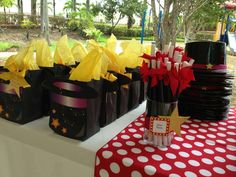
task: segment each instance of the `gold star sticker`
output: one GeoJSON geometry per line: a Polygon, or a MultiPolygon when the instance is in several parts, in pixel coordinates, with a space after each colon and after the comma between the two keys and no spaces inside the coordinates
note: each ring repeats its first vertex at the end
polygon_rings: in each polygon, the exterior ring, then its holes
{"type": "Polygon", "coordinates": [[[62,128],[62,131],[65,135],[67,133],[67,129],[66,128],[62,128]]]}
{"type": "Polygon", "coordinates": [[[172,113],[171,116],[158,116],[161,118],[169,118],[170,120],[170,127],[169,132],[173,131],[176,132],[177,135],[181,136],[181,126],[185,121],[189,119],[189,117],[185,117],[179,116],[178,107],[179,106],[177,106],[172,113]]]}
{"type": "Polygon", "coordinates": [[[213,65],[209,63],[210,64],[206,65],[207,69],[212,69],[213,67],[213,65]]]}
{"type": "Polygon", "coordinates": [[[54,110],[53,108],[52,113],[55,114],[56,112],[55,108],[54,110]]]}
{"type": "Polygon", "coordinates": [[[0,105],[0,112],[1,114],[4,110],[2,105],[0,105]]]}
{"type": "Polygon", "coordinates": [[[57,119],[52,119],[52,121],[51,125],[55,127],[56,129],[59,125],[60,126],[59,120],[57,119]]]}
{"type": "Polygon", "coordinates": [[[0,79],[2,79],[6,81],[8,81],[9,79],[10,83],[8,86],[8,90],[14,90],[19,97],[20,97],[20,89],[21,87],[25,88],[30,87],[30,86],[24,78],[25,77],[22,77],[11,72],[8,72],[0,74],[0,79]]]}

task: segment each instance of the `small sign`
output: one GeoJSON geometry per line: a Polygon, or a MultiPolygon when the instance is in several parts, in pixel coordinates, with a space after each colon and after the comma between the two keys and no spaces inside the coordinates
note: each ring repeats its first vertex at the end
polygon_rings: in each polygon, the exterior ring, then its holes
{"type": "Polygon", "coordinates": [[[148,129],[152,131],[150,132],[154,135],[167,135],[169,132],[170,123],[170,119],[168,118],[152,117],[150,117],[150,129],[148,129]]]}

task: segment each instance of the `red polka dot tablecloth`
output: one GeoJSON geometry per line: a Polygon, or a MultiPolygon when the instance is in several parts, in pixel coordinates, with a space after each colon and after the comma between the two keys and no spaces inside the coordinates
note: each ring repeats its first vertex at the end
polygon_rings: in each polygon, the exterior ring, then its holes
{"type": "Polygon", "coordinates": [[[95,177],[178,177],[197,177],[201,176],[224,177],[236,177],[236,108],[231,108],[227,120],[216,122],[209,122],[192,119],[183,124],[181,129],[182,137],[175,136],[170,147],[155,148],[145,143],[142,138],[143,133],[144,117],[142,115],[129,125],[115,137],[100,149],[96,154],[95,177]]]}

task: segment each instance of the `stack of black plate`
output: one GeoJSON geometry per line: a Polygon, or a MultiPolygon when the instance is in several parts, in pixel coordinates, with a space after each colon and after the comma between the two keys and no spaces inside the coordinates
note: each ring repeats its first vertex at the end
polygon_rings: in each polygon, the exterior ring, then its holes
{"type": "Polygon", "coordinates": [[[220,42],[203,41],[199,42],[195,42],[187,43],[185,51],[189,57],[195,60],[193,67],[195,77],[195,81],[191,82],[191,87],[187,88],[179,97],[179,108],[180,114],[185,116],[189,115],[193,118],[201,119],[206,120],[221,120],[227,117],[227,115],[230,105],[230,97],[232,94],[233,81],[233,77],[226,68],[226,48],[225,43],[220,42]]]}

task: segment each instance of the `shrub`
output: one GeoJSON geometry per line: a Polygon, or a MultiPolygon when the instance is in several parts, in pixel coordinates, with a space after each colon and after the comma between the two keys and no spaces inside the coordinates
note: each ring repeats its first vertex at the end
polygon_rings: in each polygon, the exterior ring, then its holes
{"type": "Polygon", "coordinates": [[[85,35],[91,39],[95,39],[94,40],[98,41],[101,36],[103,33],[99,30],[95,28],[92,28],[88,29],[82,30],[87,34],[85,35]]]}

